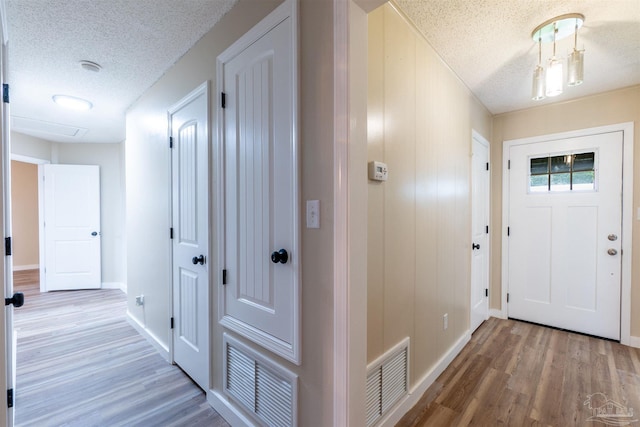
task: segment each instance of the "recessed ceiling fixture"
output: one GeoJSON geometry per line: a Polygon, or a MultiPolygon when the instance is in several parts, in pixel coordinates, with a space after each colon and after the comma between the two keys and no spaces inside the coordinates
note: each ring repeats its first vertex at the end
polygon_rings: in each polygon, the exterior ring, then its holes
{"type": "Polygon", "coordinates": [[[103,67],[99,64],[91,61],[86,60],[82,60],[78,62],[84,70],[95,72],[99,72],[102,68],[103,67]]]}
{"type": "Polygon", "coordinates": [[[86,100],[80,98],[64,95],[54,95],[52,98],[55,103],[63,107],[74,110],[80,111],[84,111],[89,110],[93,107],[92,103],[86,100]]]}
{"type": "Polygon", "coordinates": [[[532,33],[532,38],[538,45],[538,62],[533,75],[532,100],[538,100],[559,95],[563,92],[563,59],[556,56],[556,41],[574,34],[574,45],[573,52],[568,56],[567,77],[567,86],[577,86],[583,82],[583,69],[584,50],[577,50],[577,36],[578,30],[584,23],[584,15],[577,13],[570,13],[553,18],[543,23],[534,29],[532,33]],[[552,56],[548,62],[546,71],[542,66],[541,56],[542,44],[553,42],[552,56]]]}

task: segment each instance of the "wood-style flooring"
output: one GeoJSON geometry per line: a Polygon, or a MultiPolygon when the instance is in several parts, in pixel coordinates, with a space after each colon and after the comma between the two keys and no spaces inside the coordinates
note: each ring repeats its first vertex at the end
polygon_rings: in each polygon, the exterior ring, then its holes
{"type": "Polygon", "coordinates": [[[482,324],[462,351],[426,392],[418,403],[397,425],[402,427],[415,426],[558,426],[592,426],[621,425],[640,426],[640,350],[610,341],[517,321],[491,318],[482,324]],[[633,417],[612,417],[606,425],[602,417],[590,420],[596,413],[595,408],[605,403],[608,398],[610,411],[618,410],[623,416],[633,410],[633,417]],[[626,419],[629,423],[612,424],[626,419]],[[588,401],[591,395],[592,408],[588,401]]]}
{"type": "Polygon", "coordinates": [[[15,405],[16,426],[64,427],[141,426],[229,426],[207,403],[204,393],[176,366],[170,365],[156,351],[126,320],[126,295],[118,290],[63,291],[46,293],[39,293],[38,270],[14,272],[14,289],[25,294],[25,306],[15,310],[15,327],[17,331],[17,371],[15,405]]]}

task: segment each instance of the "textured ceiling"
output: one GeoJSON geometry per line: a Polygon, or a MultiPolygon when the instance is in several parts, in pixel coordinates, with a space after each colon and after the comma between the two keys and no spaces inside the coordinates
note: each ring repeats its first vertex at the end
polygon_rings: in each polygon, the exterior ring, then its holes
{"type": "MultiPolygon", "coordinates": [[[[640,0],[407,0],[396,0],[397,4],[449,66],[493,114],[501,113],[548,103],[561,101],[619,88],[640,84],[640,0]],[[531,100],[532,73],[537,63],[538,49],[531,37],[532,31],[540,24],[553,17],[572,12],[582,13],[585,17],[584,27],[579,31],[578,48],[584,46],[584,84],[567,89],[559,96],[535,102],[531,100]]],[[[573,36],[559,41],[556,52],[565,57],[573,49],[573,36]]],[[[543,44],[543,62],[551,56],[552,46],[543,44]]]]}
{"type": "Polygon", "coordinates": [[[11,85],[11,110],[13,126],[18,131],[51,140],[63,142],[119,142],[125,139],[125,111],[137,98],[159,78],[232,7],[236,0],[7,0],[9,36],[9,81],[11,85]],[[50,98],[55,94],[66,94],[90,100],[95,107],[86,112],[69,112],[55,105],[50,98]],[[100,64],[104,68],[98,73],[82,70],[79,60],[89,60],[100,64]],[[69,128],[78,130],[75,134],[69,128]]]}

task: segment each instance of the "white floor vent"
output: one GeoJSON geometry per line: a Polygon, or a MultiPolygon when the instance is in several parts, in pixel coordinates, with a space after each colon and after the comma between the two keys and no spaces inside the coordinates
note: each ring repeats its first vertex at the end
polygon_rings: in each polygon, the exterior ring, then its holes
{"type": "Polygon", "coordinates": [[[409,343],[409,338],[406,338],[367,367],[367,427],[372,426],[378,422],[398,401],[403,396],[407,394],[408,390],[409,343]]]}
{"type": "Polygon", "coordinates": [[[232,398],[268,426],[279,427],[297,426],[297,376],[261,355],[227,334],[224,334],[225,364],[224,390],[232,398]]]}

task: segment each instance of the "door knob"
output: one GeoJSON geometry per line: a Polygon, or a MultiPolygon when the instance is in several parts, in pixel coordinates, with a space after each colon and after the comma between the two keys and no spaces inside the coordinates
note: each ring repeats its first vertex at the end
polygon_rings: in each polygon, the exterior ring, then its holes
{"type": "Polygon", "coordinates": [[[611,241],[616,241],[618,237],[617,236],[616,234],[609,234],[608,236],[608,240],[611,241]]]}
{"type": "Polygon", "coordinates": [[[472,250],[479,249],[480,249],[480,244],[472,243],[472,250]]]}
{"type": "Polygon", "coordinates": [[[95,236],[94,237],[98,235],[98,232],[94,231],[91,233],[91,236],[95,236]]]}
{"type": "Polygon", "coordinates": [[[274,251],[271,255],[271,260],[272,262],[277,264],[278,263],[286,264],[289,258],[288,255],[287,251],[285,249],[281,249],[278,251],[274,251]]]}
{"type": "Polygon", "coordinates": [[[610,249],[608,249],[607,253],[612,256],[616,255],[617,254],[617,250],[612,248],[610,249]]]}
{"type": "Polygon", "coordinates": [[[12,298],[5,298],[5,305],[8,305],[13,304],[15,308],[18,308],[24,305],[24,294],[19,292],[16,293],[15,292],[12,298]]]}
{"type": "Polygon", "coordinates": [[[197,264],[204,265],[205,261],[205,259],[204,255],[200,255],[196,257],[195,255],[192,259],[192,263],[195,265],[197,264]]]}

